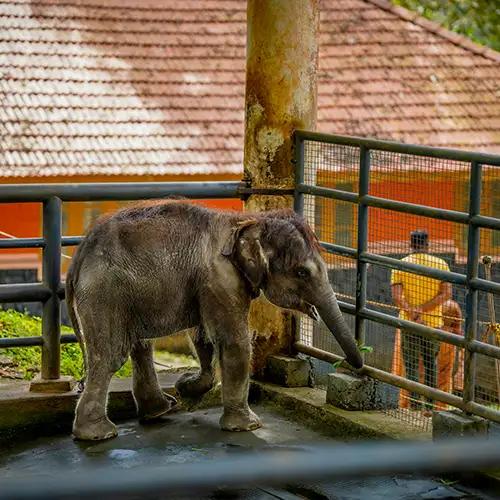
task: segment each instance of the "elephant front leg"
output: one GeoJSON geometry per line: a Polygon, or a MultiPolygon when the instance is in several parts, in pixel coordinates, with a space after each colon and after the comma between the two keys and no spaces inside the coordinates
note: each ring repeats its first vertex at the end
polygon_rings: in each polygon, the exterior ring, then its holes
{"type": "Polygon", "coordinates": [[[248,403],[249,381],[251,349],[249,335],[245,328],[244,334],[235,339],[230,339],[226,338],[222,341],[220,357],[222,372],[222,388],[224,412],[220,421],[221,429],[229,431],[251,431],[260,428],[262,425],[260,419],[249,407],[248,403]]]}

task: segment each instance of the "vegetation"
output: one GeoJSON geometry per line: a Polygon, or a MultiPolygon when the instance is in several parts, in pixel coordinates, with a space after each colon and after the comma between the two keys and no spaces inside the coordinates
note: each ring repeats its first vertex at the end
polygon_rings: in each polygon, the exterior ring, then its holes
{"type": "MultiPolygon", "coordinates": [[[[41,318],[31,316],[12,310],[4,311],[0,309],[0,338],[27,337],[41,335],[41,318]]],[[[18,373],[25,379],[30,380],[40,371],[41,357],[41,347],[22,347],[20,348],[12,348],[0,350],[0,357],[8,359],[13,366],[13,370],[18,373]]],[[[81,351],[78,344],[64,344],[61,349],[61,374],[72,376],[80,380],[83,376],[83,360],[81,351]]],[[[117,376],[125,377],[131,375],[131,365],[129,360],[117,373],[117,376]]],[[[62,333],[73,333],[71,328],[63,326],[62,333]]]]}
{"type": "Polygon", "coordinates": [[[430,20],[435,21],[450,30],[465,36],[480,44],[488,46],[500,52],[500,5],[498,1],[488,0],[391,0],[395,4],[416,12],[430,20]]]}

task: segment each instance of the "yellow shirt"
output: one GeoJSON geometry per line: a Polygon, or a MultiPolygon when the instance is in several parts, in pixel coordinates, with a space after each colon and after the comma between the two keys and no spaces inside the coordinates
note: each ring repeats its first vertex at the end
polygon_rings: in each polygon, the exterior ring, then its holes
{"type": "MultiPolygon", "coordinates": [[[[391,285],[396,284],[402,284],[404,297],[410,306],[415,307],[420,306],[433,299],[439,292],[440,285],[441,281],[436,279],[408,272],[394,269],[391,274],[391,285]]],[[[426,253],[413,253],[402,259],[405,262],[417,264],[428,267],[448,271],[449,267],[443,259],[426,253]]],[[[421,315],[423,322],[430,327],[439,328],[443,327],[442,306],[438,307],[421,315]]],[[[407,320],[409,319],[405,312],[401,310],[400,317],[407,320]]]]}

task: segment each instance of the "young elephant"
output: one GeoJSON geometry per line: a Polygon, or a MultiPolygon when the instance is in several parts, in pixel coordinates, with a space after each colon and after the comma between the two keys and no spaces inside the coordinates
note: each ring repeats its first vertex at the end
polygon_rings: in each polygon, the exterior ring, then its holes
{"type": "Polygon", "coordinates": [[[250,302],[262,292],[276,306],[300,311],[317,320],[321,317],[335,336],[353,367],[362,367],[362,359],[340,311],[314,234],[300,217],[288,210],[255,214],[213,211],[186,202],[163,201],[127,208],[98,222],[86,236],[73,259],[67,278],[67,303],[74,329],[86,351],[86,385],[77,406],[73,432],[76,438],[88,440],[106,439],[116,435],[116,428],[106,415],[107,392],[111,377],[131,354],[133,366],[133,392],[140,417],[147,420],[158,417],[171,409],[174,399],[162,394],[154,368],[151,340],[190,328],[198,329],[194,342],[201,366],[200,373],[183,376],[175,385],[180,396],[199,397],[211,388],[214,380],[213,362],[214,352],[218,352],[222,371],[223,415],[220,422],[222,429],[233,431],[249,431],[261,426],[260,420],[248,406],[249,369],[251,349],[247,320],[250,302]]]}

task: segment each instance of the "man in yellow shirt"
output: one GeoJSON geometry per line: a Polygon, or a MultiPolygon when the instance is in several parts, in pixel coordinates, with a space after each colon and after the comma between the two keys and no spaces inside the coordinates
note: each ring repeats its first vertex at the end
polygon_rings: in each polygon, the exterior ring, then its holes
{"type": "MultiPolygon", "coordinates": [[[[391,276],[392,295],[395,303],[400,309],[400,318],[424,324],[431,327],[441,329],[443,325],[442,305],[451,298],[451,284],[436,279],[399,270],[393,270],[391,276]]],[[[419,362],[421,358],[424,369],[424,383],[432,388],[437,386],[437,355],[439,351],[439,343],[403,329],[401,333],[401,344],[406,376],[409,380],[418,381],[419,362]]],[[[417,264],[436,269],[449,270],[447,263],[442,259],[429,254],[428,232],[421,230],[411,232],[410,241],[412,253],[403,259],[404,262],[417,264]]],[[[417,408],[418,394],[412,392],[410,407],[417,408]]]]}

